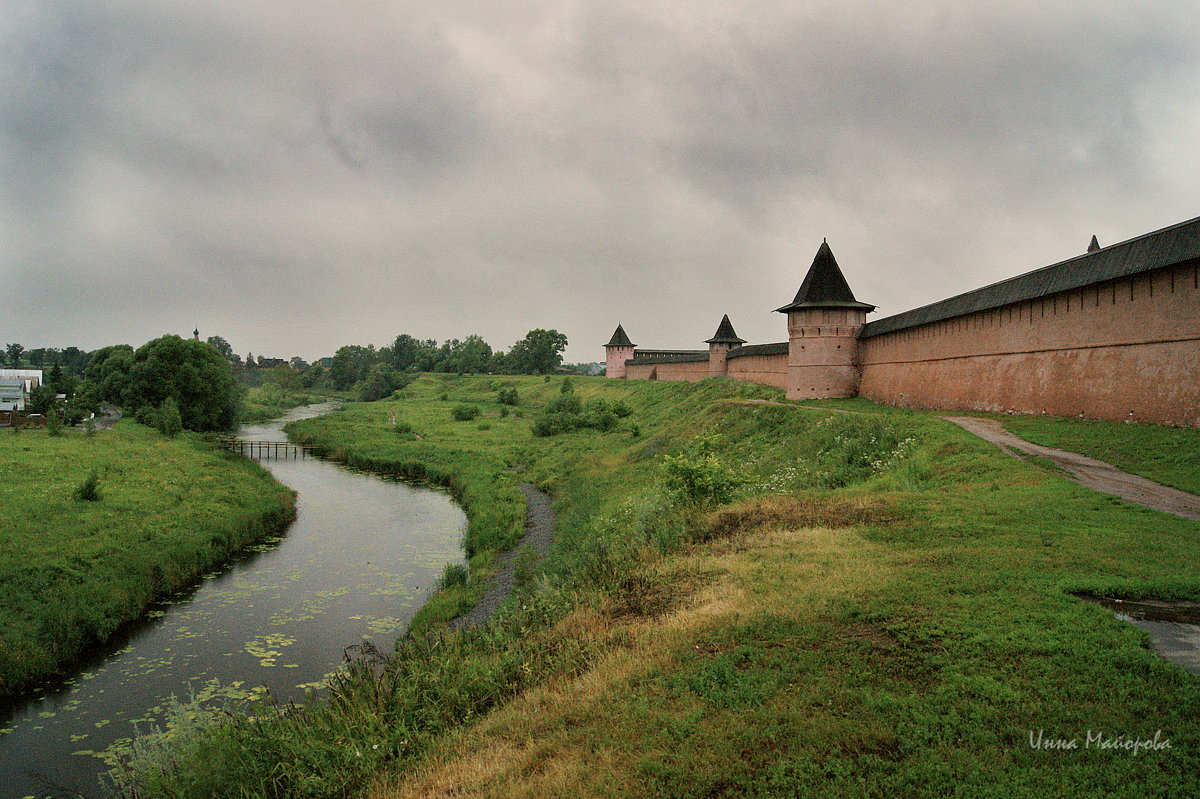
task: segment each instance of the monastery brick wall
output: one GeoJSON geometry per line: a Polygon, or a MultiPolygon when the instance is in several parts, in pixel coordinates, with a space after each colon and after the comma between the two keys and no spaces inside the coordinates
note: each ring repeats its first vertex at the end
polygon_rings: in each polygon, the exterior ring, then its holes
{"type": "Polygon", "coordinates": [[[666,381],[696,381],[710,376],[708,360],[690,362],[650,361],[639,363],[626,363],[626,379],[652,379],[666,381]]]}
{"type": "MultiPolygon", "coordinates": [[[[719,375],[786,389],[788,398],[861,396],[895,406],[1035,414],[1200,426],[1200,217],[1104,248],[1093,238],[1087,253],[913,310],[863,324],[873,306],[855,299],[827,243],[823,242],[792,303],[776,310],[788,314],[788,343],[742,345],[726,315],[711,340],[707,358],[694,350],[633,350],[634,357],[608,373],[614,377],[691,381],[719,375]]],[[[620,325],[607,349],[611,364],[616,343],[629,343],[620,325]]]]}
{"type": "Polygon", "coordinates": [[[898,406],[1029,413],[1200,426],[1200,271],[1194,262],[1091,285],[985,311],[860,339],[859,360],[863,372],[858,393],[872,400],[898,406]]]}
{"type": "Polygon", "coordinates": [[[786,352],[781,354],[769,355],[751,355],[731,358],[726,361],[726,375],[734,379],[786,389],[788,377],[788,356],[786,352]]]}

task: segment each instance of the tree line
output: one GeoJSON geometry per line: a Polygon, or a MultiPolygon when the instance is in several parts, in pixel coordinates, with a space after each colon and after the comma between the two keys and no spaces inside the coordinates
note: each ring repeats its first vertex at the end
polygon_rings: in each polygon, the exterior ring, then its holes
{"type": "Polygon", "coordinates": [[[556,330],[533,329],[507,351],[496,351],[478,335],[441,342],[400,333],[388,347],[349,345],[339,347],[328,363],[308,364],[298,357],[285,362],[280,359],[239,358],[225,339],[215,335],[204,342],[173,335],[162,336],[137,348],[119,344],[88,352],[78,348],[25,350],[20,344],[8,344],[3,351],[4,362],[13,368],[44,368],[48,360],[54,364],[41,387],[31,392],[27,412],[57,415],[73,425],[106,403],[168,432],[181,428],[199,431],[225,430],[234,426],[245,387],[273,381],[285,389],[354,391],[364,402],[386,397],[418,372],[550,374],[560,367],[568,338],[556,330]]]}
{"type": "Polygon", "coordinates": [[[408,334],[398,334],[391,345],[377,349],[373,346],[345,345],[336,351],[330,364],[327,377],[329,387],[339,390],[358,389],[362,399],[369,401],[385,397],[403,382],[405,373],[431,372],[454,373],[531,374],[547,374],[555,372],[562,364],[562,353],[567,344],[567,336],[555,330],[533,329],[507,351],[496,351],[479,335],[471,335],[463,339],[450,339],[440,344],[434,339],[418,339],[408,334]]]}

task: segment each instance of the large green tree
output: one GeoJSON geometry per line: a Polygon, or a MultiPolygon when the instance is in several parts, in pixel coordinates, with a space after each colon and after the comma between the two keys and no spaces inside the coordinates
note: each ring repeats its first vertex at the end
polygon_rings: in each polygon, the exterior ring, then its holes
{"type": "Polygon", "coordinates": [[[206,343],[212,347],[232,364],[237,365],[241,365],[241,357],[234,352],[232,347],[223,337],[214,335],[207,338],[206,343]]]}
{"type": "Polygon", "coordinates": [[[470,335],[462,341],[454,340],[451,344],[446,366],[448,371],[459,373],[482,373],[488,371],[493,352],[489,344],[480,335],[470,335]]]}
{"type": "Polygon", "coordinates": [[[145,344],[134,353],[124,396],[124,405],[133,411],[148,406],[157,409],[169,397],[178,405],[184,429],[201,431],[229,429],[234,423],[238,409],[239,391],[228,360],[209,344],[173,335],[166,335],[145,344]]]}
{"type": "Polygon", "coordinates": [[[378,355],[373,345],[365,347],[357,345],[346,345],[336,350],[330,369],[330,379],[335,389],[344,390],[365,379],[370,369],[378,360],[378,355]]]}
{"type": "Polygon", "coordinates": [[[129,383],[129,376],[134,360],[134,348],[129,345],[112,345],[95,351],[85,372],[85,378],[96,386],[97,399],[118,405],[127,405],[125,394],[129,383]]]}
{"type": "Polygon", "coordinates": [[[567,336],[555,330],[535,329],[528,332],[522,340],[515,343],[509,352],[509,363],[514,372],[527,374],[550,374],[562,363],[562,353],[567,345],[567,336]]]}

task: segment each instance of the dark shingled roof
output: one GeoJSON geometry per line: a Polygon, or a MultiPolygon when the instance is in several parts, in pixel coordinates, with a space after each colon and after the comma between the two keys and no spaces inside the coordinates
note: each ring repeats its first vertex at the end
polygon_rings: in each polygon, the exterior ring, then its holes
{"type": "Polygon", "coordinates": [[[745,343],[744,339],[739,338],[734,330],[727,314],[724,314],[716,332],[712,338],[708,339],[705,343],[714,344],[718,343],[741,344],[745,343]]]}
{"type": "Polygon", "coordinates": [[[860,330],[861,339],[1037,298],[1109,280],[1123,278],[1200,258],[1200,217],[1082,255],[922,307],[868,323],[860,330]]]}
{"type": "Polygon", "coordinates": [[[689,352],[685,351],[676,351],[671,354],[656,355],[652,353],[648,358],[641,353],[636,353],[634,358],[626,360],[625,364],[652,364],[698,362],[707,362],[710,354],[706,351],[689,352]]]}
{"type": "Polygon", "coordinates": [[[734,358],[750,356],[779,355],[784,355],[788,354],[789,348],[789,342],[782,342],[780,343],[770,343],[764,344],[748,345],[736,348],[729,351],[726,358],[734,358]]]}
{"type": "Polygon", "coordinates": [[[860,308],[870,311],[877,307],[856,300],[843,275],[827,242],[823,241],[792,303],[777,309],[777,313],[813,307],[860,308]]]}
{"type": "Polygon", "coordinates": [[[621,324],[619,323],[610,340],[605,346],[608,347],[631,347],[636,346],[630,341],[621,324]]]}

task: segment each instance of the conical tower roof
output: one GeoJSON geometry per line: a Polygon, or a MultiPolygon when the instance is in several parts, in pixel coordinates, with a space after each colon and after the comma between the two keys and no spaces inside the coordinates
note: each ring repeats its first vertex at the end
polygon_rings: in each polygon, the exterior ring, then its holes
{"type": "Polygon", "coordinates": [[[875,306],[859,302],[855,298],[845,279],[827,242],[823,241],[792,303],[777,309],[777,313],[813,307],[838,308],[855,308],[873,311],[875,306]]]}
{"type": "Polygon", "coordinates": [[[739,338],[734,330],[727,314],[724,314],[716,332],[712,338],[708,339],[705,343],[714,344],[724,343],[731,344],[741,344],[746,343],[744,339],[739,338]]]}
{"type": "Polygon", "coordinates": [[[621,324],[618,325],[606,347],[631,347],[636,346],[630,341],[621,324]]]}
{"type": "Polygon", "coordinates": [[[1093,235],[1086,252],[1090,253],[1095,252],[1101,249],[1101,247],[1099,243],[1096,235],[1093,235]]]}

